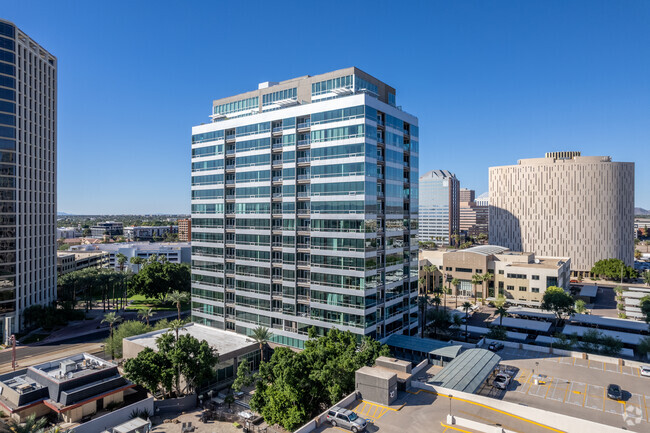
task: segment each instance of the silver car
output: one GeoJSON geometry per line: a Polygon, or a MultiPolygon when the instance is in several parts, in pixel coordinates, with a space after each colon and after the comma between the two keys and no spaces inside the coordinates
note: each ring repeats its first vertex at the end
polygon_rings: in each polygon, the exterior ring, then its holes
{"type": "Polygon", "coordinates": [[[353,411],[335,406],[329,410],[326,419],[330,422],[332,426],[339,426],[350,430],[355,433],[360,432],[365,430],[367,423],[365,419],[362,419],[353,411]]]}

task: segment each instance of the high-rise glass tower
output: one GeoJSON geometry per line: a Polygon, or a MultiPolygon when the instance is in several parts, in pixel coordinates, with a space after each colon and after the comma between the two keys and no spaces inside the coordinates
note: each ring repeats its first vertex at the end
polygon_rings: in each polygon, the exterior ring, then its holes
{"type": "Polygon", "coordinates": [[[3,337],[20,329],[23,310],[33,305],[45,305],[56,299],[56,193],[57,59],[10,22],[0,20],[0,316],[2,323],[3,337]]]}
{"type": "Polygon", "coordinates": [[[460,234],[460,183],[454,174],[446,170],[432,170],[420,177],[421,191],[419,210],[420,225],[419,230],[419,240],[424,242],[429,241],[449,245],[454,243],[453,236],[460,234]]]}
{"type": "Polygon", "coordinates": [[[322,334],[332,327],[382,339],[394,333],[417,333],[417,305],[418,119],[395,106],[395,89],[356,68],[348,68],[321,75],[306,76],[277,83],[264,82],[254,91],[214,101],[211,123],[192,128],[192,317],[195,322],[248,335],[257,325],[270,328],[277,343],[301,348],[312,325],[322,334]]]}

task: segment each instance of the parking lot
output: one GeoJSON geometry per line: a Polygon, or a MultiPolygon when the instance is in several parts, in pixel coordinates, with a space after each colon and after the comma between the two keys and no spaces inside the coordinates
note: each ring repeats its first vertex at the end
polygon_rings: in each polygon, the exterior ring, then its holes
{"type": "Polygon", "coordinates": [[[543,409],[587,419],[616,426],[624,426],[631,431],[650,431],[650,378],[640,376],[639,369],[631,367],[575,358],[546,355],[535,352],[508,349],[498,352],[503,359],[502,364],[512,378],[506,391],[497,389],[488,384],[481,389],[480,394],[509,401],[527,404],[543,409]],[[619,384],[623,390],[623,400],[617,401],[607,398],[606,389],[610,383],[619,384]],[[545,379],[538,384],[534,384],[533,375],[543,375],[545,379]]]}
{"type": "MultiPolygon", "coordinates": [[[[368,421],[367,431],[372,433],[377,432],[393,433],[408,430],[409,433],[458,432],[475,433],[472,429],[464,427],[450,426],[446,424],[446,417],[450,409],[455,416],[468,419],[488,425],[500,425],[507,430],[514,432],[539,433],[557,433],[558,430],[546,427],[534,422],[526,420],[486,406],[461,399],[444,395],[438,395],[422,390],[411,390],[407,392],[400,392],[397,402],[390,406],[385,406],[358,399],[347,407],[368,421]]],[[[319,432],[337,433],[342,431],[350,432],[340,427],[333,427],[327,423],[314,431],[319,432]]]]}

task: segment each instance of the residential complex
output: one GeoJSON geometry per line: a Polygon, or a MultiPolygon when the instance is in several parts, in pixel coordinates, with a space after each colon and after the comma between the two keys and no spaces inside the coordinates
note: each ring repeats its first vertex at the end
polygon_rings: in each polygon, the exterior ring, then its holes
{"type": "Polygon", "coordinates": [[[634,216],[634,163],[614,162],[607,156],[581,156],[579,152],[546,153],[546,158],[520,159],[517,165],[489,168],[489,238],[491,243],[504,246],[514,251],[533,251],[543,256],[570,257],[574,274],[587,274],[597,260],[612,258],[622,259],[627,265],[632,265],[634,248],[633,222],[634,216]]]}
{"type": "Polygon", "coordinates": [[[162,256],[166,257],[167,261],[173,263],[190,263],[191,255],[191,250],[190,243],[175,242],[170,243],[129,242],[131,243],[116,243],[102,244],[80,245],[71,246],[69,251],[75,253],[84,251],[88,252],[95,251],[103,251],[108,253],[108,267],[118,270],[122,270],[117,257],[119,253],[123,254],[127,257],[127,261],[124,265],[124,269],[128,269],[135,273],[139,272],[141,265],[131,263],[130,259],[136,257],[144,259],[148,259],[152,256],[162,256]]]}
{"type": "Polygon", "coordinates": [[[489,245],[483,245],[460,250],[420,250],[420,272],[424,278],[434,278],[433,287],[450,286],[453,295],[473,297],[476,291],[477,297],[485,299],[503,296],[512,303],[521,304],[539,305],[547,286],[557,286],[569,290],[571,259],[567,257],[540,257],[533,253],[513,252],[504,247],[489,245]],[[476,274],[484,275],[489,272],[493,276],[489,281],[476,285],[472,285],[472,276],[476,274]],[[435,275],[422,268],[426,266],[436,267],[435,275]],[[460,282],[456,288],[450,282],[457,278],[460,282]]]}
{"type": "Polygon", "coordinates": [[[454,243],[453,236],[460,234],[460,183],[454,174],[446,170],[432,170],[420,177],[419,225],[418,237],[420,242],[433,241],[440,244],[449,245],[454,243]]]}
{"type": "Polygon", "coordinates": [[[94,226],[90,227],[91,233],[91,237],[96,238],[102,238],[105,236],[116,236],[123,235],[124,231],[122,222],[117,222],[109,221],[95,224],[94,226]]]}
{"type": "Polygon", "coordinates": [[[178,227],[178,240],[181,242],[191,242],[191,218],[186,219],[180,219],[177,221],[178,227]]]}
{"type": "Polygon", "coordinates": [[[302,348],[312,325],[322,334],[332,327],[384,340],[390,333],[417,333],[417,304],[418,119],[396,107],[395,89],[354,67],[315,76],[305,76],[277,83],[261,83],[257,90],[214,101],[211,123],[192,128],[192,320],[199,323],[248,335],[257,325],[272,328],[274,342],[302,348]]]}
{"type": "Polygon", "coordinates": [[[57,138],[57,59],[10,22],[0,20],[0,158],[2,162],[0,173],[0,325],[4,335],[19,330],[21,313],[25,308],[38,304],[50,304],[56,297],[56,207],[57,187],[56,176],[57,138]]]}

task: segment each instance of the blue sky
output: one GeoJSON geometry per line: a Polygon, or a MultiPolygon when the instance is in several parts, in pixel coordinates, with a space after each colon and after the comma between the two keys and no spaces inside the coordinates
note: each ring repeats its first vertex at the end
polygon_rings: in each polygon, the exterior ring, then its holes
{"type": "Polygon", "coordinates": [[[442,168],[455,172],[464,187],[476,189],[478,194],[488,189],[488,166],[514,164],[517,159],[542,156],[546,151],[579,150],[588,155],[610,155],[617,161],[636,161],[636,205],[650,209],[650,55],[650,1],[633,1],[383,1],[227,1],[185,2],[177,1],[1,1],[0,17],[10,20],[59,58],[58,209],[70,213],[140,213],[189,212],[191,126],[208,121],[212,100],[254,89],[261,81],[278,81],[307,74],[312,75],[354,65],[397,88],[397,103],[420,119],[420,172],[442,168]]]}

